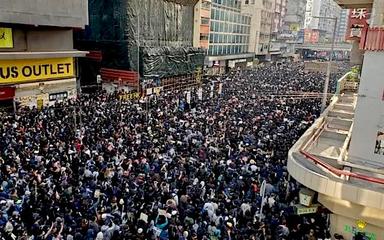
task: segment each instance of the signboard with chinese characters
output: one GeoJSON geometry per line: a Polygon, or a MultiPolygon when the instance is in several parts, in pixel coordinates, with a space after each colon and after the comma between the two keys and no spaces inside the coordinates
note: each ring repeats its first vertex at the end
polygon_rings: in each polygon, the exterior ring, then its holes
{"type": "Polygon", "coordinates": [[[295,205],[295,206],[297,210],[297,215],[311,214],[316,213],[320,205],[319,204],[315,204],[310,207],[307,207],[300,204],[299,204],[295,205]]]}
{"type": "Polygon", "coordinates": [[[0,48],[13,48],[13,36],[12,29],[10,28],[6,28],[0,27],[0,48]]]}
{"type": "Polygon", "coordinates": [[[370,17],[371,12],[370,9],[364,8],[359,8],[355,9],[351,9],[349,15],[348,26],[347,31],[346,40],[352,40],[361,38],[362,36],[363,31],[368,28],[368,21],[370,17]]]}
{"type": "Polygon", "coordinates": [[[55,93],[49,94],[49,101],[54,101],[67,99],[68,97],[68,92],[57,92],[59,93],[55,93]]]}

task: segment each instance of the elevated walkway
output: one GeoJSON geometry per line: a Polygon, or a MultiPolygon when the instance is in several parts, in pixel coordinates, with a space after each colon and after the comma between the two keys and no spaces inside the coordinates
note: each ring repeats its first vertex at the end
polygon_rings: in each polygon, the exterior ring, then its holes
{"type": "MultiPolygon", "coordinates": [[[[353,124],[357,97],[356,86],[353,88],[341,88],[340,94],[335,95],[330,105],[308,130],[303,135],[289,151],[287,167],[291,176],[306,187],[319,193],[318,201],[335,214],[333,217],[342,223],[341,219],[351,221],[362,219],[365,221],[372,231],[382,231],[384,226],[384,162],[382,166],[368,164],[363,160],[355,160],[351,161],[348,157],[348,151],[353,124]]],[[[334,232],[339,232],[343,229],[335,223],[334,232]]],[[[384,239],[384,235],[376,238],[377,239],[384,239]]],[[[341,84],[346,87],[349,84],[341,84]]]]}

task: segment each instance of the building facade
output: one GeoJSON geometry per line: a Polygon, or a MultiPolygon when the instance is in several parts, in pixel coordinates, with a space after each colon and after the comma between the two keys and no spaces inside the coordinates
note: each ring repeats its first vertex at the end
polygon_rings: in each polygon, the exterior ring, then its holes
{"type": "Polygon", "coordinates": [[[306,4],[307,0],[287,0],[286,12],[282,29],[282,33],[278,36],[280,41],[284,41],[286,46],[285,53],[288,56],[292,56],[295,52],[295,46],[298,44],[303,43],[304,39],[304,28],[305,16],[306,4]]]}
{"type": "Polygon", "coordinates": [[[286,37],[290,37],[294,40],[297,36],[299,31],[304,28],[305,17],[307,0],[288,0],[286,9],[286,13],[284,19],[283,30],[283,34],[288,34],[292,36],[288,36],[286,37]]]}
{"type": "Polygon", "coordinates": [[[90,21],[88,29],[77,36],[76,41],[78,48],[97,53],[94,58],[82,61],[81,65],[84,70],[82,76],[82,82],[91,85],[96,84],[97,75],[101,76],[102,85],[108,85],[108,89],[136,91],[144,92],[146,88],[155,85],[166,90],[199,86],[205,55],[203,51],[192,46],[202,44],[207,48],[209,23],[205,21],[210,15],[203,11],[204,17],[199,23],[195,23],[195,4],[199,1],[195,0],[92,0],[89,5],[90,21]],[[203,29],[202,34],[195,35],[193,28],[197,25],[203,29]]]}
{"type": "Polygon", "coordinates": [[[342,9],[339,16],[338,21],[336,36],[336,42],[344,42],[346,41],[346,37],[348,25],[348,21],[350,10],[348,9],[342,9]]]}
{"type": "Polygon", "coordinates": [[[285,18],[287,11],[287,0],[275,0],[274,7],[275,10],[273,18],[272,33],[272,39],[276,40],[279,34],[283,33],[283,29],[285,18]]]}
{"type": "Polygon", "coordinates": [[[75,57],[85,56],[85,52],[76,51],[73,46],[73,29],[82,29],[88,24],[88,2],[72,0],[64,1],[35,0],[21,1],[4,0],[0,2],[0,33],[1,37],[0,42],[0,105],[7,107],[16,106],[40,107],[52,104],[56,101],[68,98],[75,98],[77,94],[76,68],[75,57]]]}
{"type": "Polygon", "coordinates": [[[259,0],[249,1],[243,0],[242,12],[246,13],[252,16],[251,18],[251,22],[249,50],[248,51],[255,54],[257,58],[265,59],[269,52],[270,47],[272,38],[272,32],[274,29],[275,23],[275,19],[276,21],[276,27],[280,24],[280,20],[276,20],[275,17],[275,0],[259,0]]]}
{"type": "Polygon", "coordinates": [[[331,42],[333,34],[335,22],[334,18],[339,18],[341,13],[341,8],[332,0],[307,0],[306,11],[305,28],[309,32],[315,32],[319,35],[318,40],[320,42],[331,42]]]}
{"type": "Polygon", "coordinates": [[[214,75],[221,74],[231,69],[248,66],[253,63],[254,54],[249,53],[249,49],[251,25],[251,15],[241,11],[242,2],[234,0],[221,1],[223,0],[213,0],[211,3],[210,15],[209,40],[208,55],[206,59],[207,73],[210,75],[214,75]]]}

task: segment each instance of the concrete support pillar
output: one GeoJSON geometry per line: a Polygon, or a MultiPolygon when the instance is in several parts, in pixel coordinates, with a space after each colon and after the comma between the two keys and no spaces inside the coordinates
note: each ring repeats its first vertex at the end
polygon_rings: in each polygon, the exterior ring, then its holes
{"type": "Polygon", "coordinates": [[[352,48],[350,57],[350,61],[351,65],[362,65],[363,61],[364,51],[359,49],[359,42],[358,40],[354,40],[352,44],[352,48]]]}

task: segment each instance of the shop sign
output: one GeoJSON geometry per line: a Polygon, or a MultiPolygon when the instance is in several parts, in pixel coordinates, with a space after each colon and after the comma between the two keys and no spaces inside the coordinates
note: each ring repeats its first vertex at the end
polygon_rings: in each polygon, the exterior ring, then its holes
{"type": "Polygon", "coordinates": [[[0,30],[0,48],[12,48],[14,47],[13,43],[13,39],[12,30],[11,28],[5,28],[1,27],[0,30]]]}
{"type": "Polygon", "coordinates": [[[348,20],[347,34],[346,39],[348,40],[352,40],[356,38],[361,38],[363,34],[363,31],[367,29],[368,27],[368,21],[370,17],[371,11],[371,9],[365,8],[358,8],[356,9],[352,9],[350,12],[348,20]]]}
{"type": "Polygon", "coordinates": [[[0,87],[0,100],[6,100],[13,99],[15,95],[15,88],[13,87],[0,87]]]}
{"type": "Polygon", "coordinates": [[[370,240],[376,240],[377,238],[376,234],[374,233],[361,231],[356,227],[348,225],[344,225],[344,232],[353,234],[354,235],[360,232],[365,234],[366,237],[370,240]]]}
{"type": "Polygon", "coordinates": [[[9,84],[22,83],[34,81],[38,81],[50,79],[69,78],[74,76],[74,69],[73,58],[56,58],[54,59],[33,59],[11,60],[4,60],[0,61],[0,84],[9,84]]]}
{"type": "Polygon", "coordinates": [[[298,204],[297,206],[296,204],[297,211],[297,215],[312,214],[317,212],[319,205],[313,205],[310,207],[306,207],[302,205],[298,204]]]}
{"type": "Polygon", "coordinates": [[[61,92],[57,93],[49,94],[49,101],[54,101],[67,99],[68,97],[68,93],[66,92],[61,92]]]}

